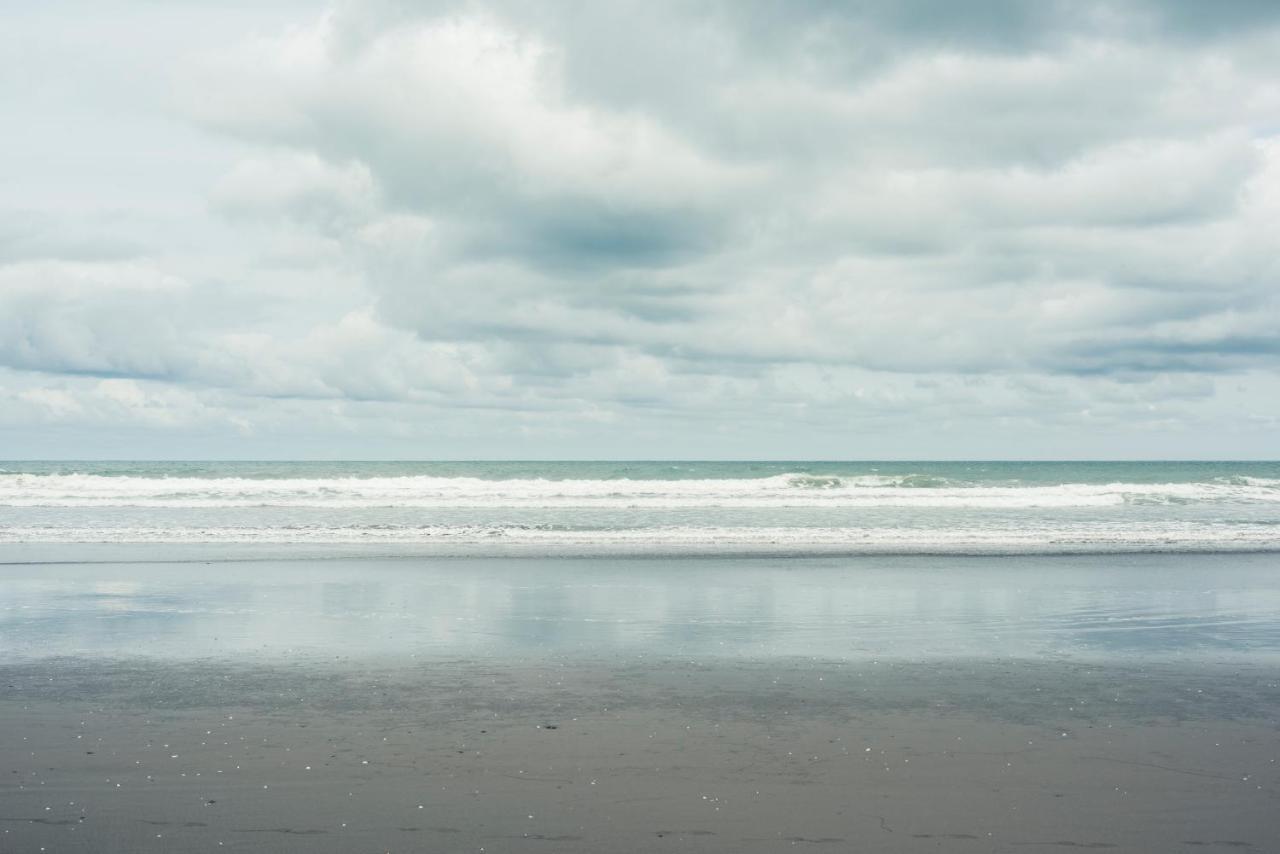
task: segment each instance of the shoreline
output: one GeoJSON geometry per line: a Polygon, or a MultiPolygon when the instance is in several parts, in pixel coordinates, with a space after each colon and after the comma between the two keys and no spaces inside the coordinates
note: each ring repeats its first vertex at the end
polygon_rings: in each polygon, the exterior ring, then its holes
{"type": "Polygon", "coordinates": [[[716,560],[769,561],[983,559],[1130,558],[1265,557],[1280,554],[1280,545],[1262,546],[1252,543],[1225,549],[1218,543],[1197,548],[1174,544],[1166,548],[1146,547],[1111,547],[1067,545],[1038,548],[990,548],[922,549],[915,545],[895,549],[807,546],[803,549],[758,547],[731,549],[715,546],[657,551],[650,545],[638,545],[632,549],[610,549],[587,545],[559,550],[534,544],[448,546],[432,543],[271,542],[178,541],[168,542],[0,542],[0,566],[105,564],[116,563],[205,563],[322,561],[507,560],[535,562],[542,560],[586,561],[595,560],[643,561],[716,560]]]}

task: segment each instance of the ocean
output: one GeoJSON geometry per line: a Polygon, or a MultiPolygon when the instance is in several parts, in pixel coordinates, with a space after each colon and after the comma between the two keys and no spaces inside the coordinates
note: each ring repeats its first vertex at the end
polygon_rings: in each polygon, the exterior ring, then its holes
{"type": "Polygon", "coordinates": [[[390,552],[490,555],[659,554],[1007,554],[1280,551],[1280,462],[814,462],[0,462],[0,544],[122,543],[371,546],[390,552]]]}

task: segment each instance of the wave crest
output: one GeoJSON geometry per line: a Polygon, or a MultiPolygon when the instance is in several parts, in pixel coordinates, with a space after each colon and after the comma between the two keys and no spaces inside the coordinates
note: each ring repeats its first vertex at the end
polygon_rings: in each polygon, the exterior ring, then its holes
{"type": "Polygon", "coordinates": [[[0,507],[298,507],[547,508],[580,507],[621,508],[778,507],[1063,508],[1155,504],[1280,504],[1280,479],[1240,477],[1190,483],[1029,484],[961,482],[925,475],[843,477],[791,472],[769,477],[671,480],[594,479],[560,480],[541,478],[493,480],[483,478],[422,476],[309,478],[175,477],[108,476],[84,474],[0,474],[0,507]]]}
{"type": "Polygon", "coordinates": [[[0,543],[133,543],[182,544],[225,543],[271,545],[414,545],[475,554],[525,548],[544,553],[583,553],[660,552],[687,553],[782,552],[790,554],[857,553],[935,554],[940,553],[1118,553],[1140,551],[1193,552],[1280,551],[1280,535],[1273,529],[1237,525],[1202,527],[1163,525],[1142,529],[1029,525],[1016,528],[933,528],[925,530],[896,527],[861,528],[668,526],[624,529],[586,530],[554,525],[360,525],[338,526],[293,524],[272,526],[172,527],[81,527],[31,526],[0,528],[0,543]]]}

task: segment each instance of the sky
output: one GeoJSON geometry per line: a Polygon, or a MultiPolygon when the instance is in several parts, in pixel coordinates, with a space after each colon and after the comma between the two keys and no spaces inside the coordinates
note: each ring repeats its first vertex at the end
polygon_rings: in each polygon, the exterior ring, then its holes
{"type": "Polygon", "coordinates": [[[1280,4],[1269,0],[955,3],[950,0],[730,0],[394,2],[0,1],[0,458],[716,459],[1280,458],[1280,4]]]}

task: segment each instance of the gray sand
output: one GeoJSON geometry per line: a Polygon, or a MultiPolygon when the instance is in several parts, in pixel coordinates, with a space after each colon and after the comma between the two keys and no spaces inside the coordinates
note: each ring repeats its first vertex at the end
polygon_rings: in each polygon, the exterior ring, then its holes
{"type": "Polygon", "coordinates": [[[1009,851],[1083,848],[1120,851],[1273,850],[1280,836],[1279,672],[1242,666],[1227,671],[1191,665],[1112,666],[1022,661],[931,664],[645,660],[440,661],[409,665],[243,667],[224,662],[60,659],[1,667],[0,851],[210,851],[231,849],[280,852],[423,851],[775,851],[800,847],[845,851],[1009,851]]]}

